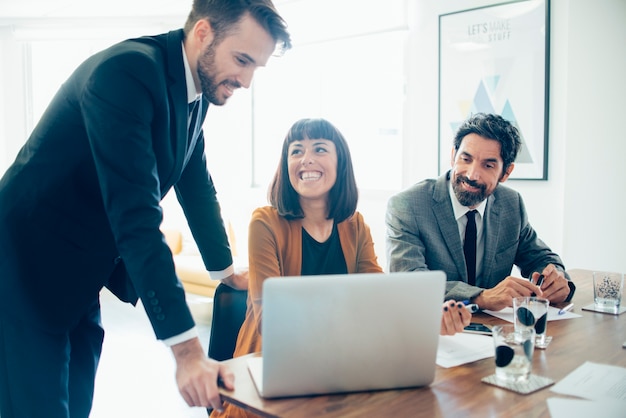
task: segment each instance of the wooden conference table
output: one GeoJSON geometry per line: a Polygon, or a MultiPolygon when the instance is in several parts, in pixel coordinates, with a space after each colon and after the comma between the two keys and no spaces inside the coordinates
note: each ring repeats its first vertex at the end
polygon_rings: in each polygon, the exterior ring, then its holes
{"type": "MultiPolygon", "coordinates": [[[[221,389],[223,399],[265,417],[351,417],[374,416],[405,417],[450,417],[462,413],[466,416],[505,416],[550,417],[546,400],[550,397],[565,397],[550,391],[550,386],[526,396],[480,382],[482,378],[494,373],[494,359],[490,358],[451,368],[436,367],[435,381],[429,386],[420,388],[363,392],[346,394],[313,396],[266,400],[259,396],[247,369],[246,356],[225,361],[236,374],[236,383],[234,392],[221,389]]],[[[626,313],[618,316],[581,310],[583,306],[593,303],[592,271],[575,269],[568,271],[577,287],[573,300],[574,306],[572,311],[583,316],[579,318],[548,322],[548,334],[554,338],[546,350],[535,349],[533,361],[533,373],[551,378],[556,383],[586,361],[626,367],[626,349],[621,347],[626,340],[626,313]]],[[[493,325],[506,322],[486,314],[476,314],[472,321],[493,325]]]]}

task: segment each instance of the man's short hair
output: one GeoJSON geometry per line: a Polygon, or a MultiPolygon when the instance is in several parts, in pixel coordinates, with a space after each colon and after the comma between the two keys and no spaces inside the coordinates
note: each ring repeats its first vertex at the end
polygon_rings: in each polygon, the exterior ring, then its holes
{"type": "Polygon", "coordinates": [[[458,129],[454,139],[454,146],[455,152],[458,150],[464,137],[469,134],[473,133],[492,140],[498,141],[501,145],[501,156],[505,170],[514,162],[521,148],[521,142],[519,130],[511,123],[499,115],[495,114],[477,113],[468,118],[458,129]]]}
{"type": "Polygon", "coordinates": [[[241,18],[247,13],[272,36],[277,45],[277,52],[281,54],[291,48],[291,42],[286,23],[276,10],[271,0],[193,0],[192,8],[184,27],[185,37],[189,33],[197,22],[202,19],[207,19],[211,26],[214,36],[214,43],[217,44],[227,36],[235,31],[241,18]]]}

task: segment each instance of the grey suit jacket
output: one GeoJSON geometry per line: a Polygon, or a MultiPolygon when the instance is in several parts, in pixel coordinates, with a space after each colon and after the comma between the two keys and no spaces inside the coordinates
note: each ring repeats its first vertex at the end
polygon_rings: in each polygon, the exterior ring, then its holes
{"type": "MultiPolygon", "coordinates": [[[[446,299],[466,300],[476,296],[484,289],[492,288],[509,275],[514,264],[519,267],[524,278],[535,272],[540,272],[550,263],[564,271],[562,260],[540,239],[529,223],[521,194],[500,184],[487,200],[483,223],[485,241],[484,256],[482,263],[482,274],[476,278],[476,286],[468,285],[465,260],[463,254],[463,247],[448,190],[449,172],[436,179],[425,180],[394,196],[389,200],[386,215],[387,236],[386,241],[388,271],[443,270],[447,276],[446,299]]],[[[575,287],[570,280],[570,293],[568,300],[573,296],[575,287]]]]}

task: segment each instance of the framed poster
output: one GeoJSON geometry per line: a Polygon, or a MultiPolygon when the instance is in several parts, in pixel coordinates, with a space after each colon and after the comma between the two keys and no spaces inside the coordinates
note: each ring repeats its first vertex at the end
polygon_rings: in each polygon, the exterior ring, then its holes
{"type": "Polygon", "coordinates": [[[521,133],[522,146],[510,179],[547,180],[548,129],[549,32],[549,0],[521,0],[447,14],[439,15],[439,174],[449,170],[453,139],[459,125],[471,115],[479,112],[499,114],[517,127],[521,133]]]}

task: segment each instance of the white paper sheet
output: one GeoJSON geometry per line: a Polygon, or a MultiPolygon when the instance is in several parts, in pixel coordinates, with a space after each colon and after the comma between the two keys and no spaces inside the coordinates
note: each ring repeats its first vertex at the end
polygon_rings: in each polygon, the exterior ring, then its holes
{"type": "MultiPolygon", "coordinates": [[[[558,313],[560,309],[550,306],[548,308],[548,321],[551,321],[567,319],[578,318],[582,315],[574,313],[570,311],[564,313],[560,315],[558,313]]],[[[514,322],[513,307],[508,307],[498,311],[484,310],[484,312],[490,315],[507,321],[512,323],[514,322]]]]}
{"type": "Polygon", "coordinates": [[[623,402],[617,401],[594,401],[577,399],[561,398],[548,398],[547,403],[551,418],[587,418],[591,417],[612,418],[623,418],[626,414],[626,406],[623,402]]]}
{"type": "Polygon", "coordinates": [[[589,362],[585,362],[550,389],[554,392],[565,395],[570,395],[596,401],[603,401],[616,400],[621,401],[624,405],[624,411],[626,411],[626,368],[617,366],[589,362]]]}
{"type": "Polygon", "coordinates": [[[247,359],[247,363],[250,374],[256,386],[259,393],[263,393],[263,357],[254,357],[247,359]]]}
{"type": "Polygon", "coordinates": [[[446,368],[452,367],[490,357],[494,357],[495,353],[493,340],[491,336],[465,333],[458,333],[453,336],[440,336],[436,362],[440,366],[446,368]]]}

